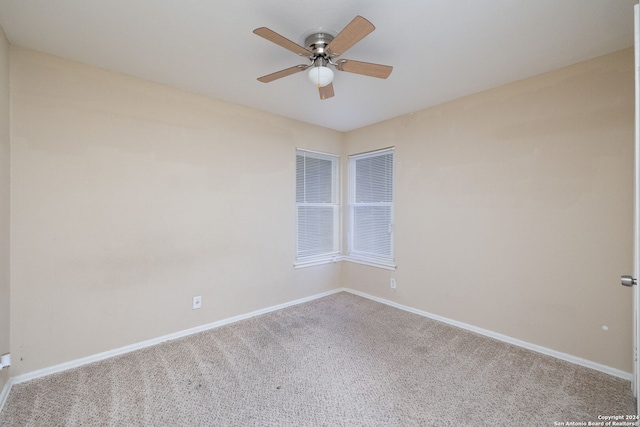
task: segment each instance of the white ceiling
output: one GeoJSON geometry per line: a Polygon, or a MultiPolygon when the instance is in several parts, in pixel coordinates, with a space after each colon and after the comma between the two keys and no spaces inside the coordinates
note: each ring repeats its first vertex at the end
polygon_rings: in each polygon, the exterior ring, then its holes
{"type": "Polygon", "coordinates": [[[341,131],[347,131],[611,52],[633,45],[633,0],[325,0],[321,2],[298,0],[0,0],[0,24],[12,44],[90,64],[341,131]],[[357,15],[365,16],[377,29],[341,57],[395,66],[387,81],[338,71],[334,80],[335,97],[322,101],[304,72],[265,84],[255,78],[307,61],[293,53],[252,33],[255,28],[265,26],[300,44],[304,44],[303,35],[314,29],[339,31],[357,15]]]}

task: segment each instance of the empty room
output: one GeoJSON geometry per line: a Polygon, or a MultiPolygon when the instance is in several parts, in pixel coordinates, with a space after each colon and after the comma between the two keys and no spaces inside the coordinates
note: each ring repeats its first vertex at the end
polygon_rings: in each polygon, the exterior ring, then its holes
{"type": "Polygon", "coordinates": [[[640,250],[640,189],[636,65],[638,6],[634,0],[337,1],[223,0],[152,1],[0,0],[0,426],[506,426],[637,425],[638,261],[640,250]]]}

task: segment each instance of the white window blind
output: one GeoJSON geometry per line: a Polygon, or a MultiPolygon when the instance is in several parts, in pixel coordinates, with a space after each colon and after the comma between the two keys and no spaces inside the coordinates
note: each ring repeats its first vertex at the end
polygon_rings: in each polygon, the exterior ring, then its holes
{"type": "Polygon", "coordinates": [[[306,262],[329,257],[339,253],[339,208],[338,177],[339,157],[334,155],[298,149],[296,155],[296,175],[297,235],[296,262],[306,262]]]}
{"type": "Polygon", "coordinates": [[[394,240],[394,148],[383,150],[351,156],[349,161],[350,175],[349,211],[350,215],[349,233],[349,256],[382,264],[393,265],[395,256],[393,252],[394,240]]]}

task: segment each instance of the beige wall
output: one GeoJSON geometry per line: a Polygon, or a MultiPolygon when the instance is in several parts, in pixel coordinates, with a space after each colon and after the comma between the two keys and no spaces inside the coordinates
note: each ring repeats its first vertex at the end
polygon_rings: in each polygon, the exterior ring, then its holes
{"type": "Polygon", "coordinates": [[[345,134],[18,48],[11,48],[12,133],[11,138],[11,322],[12,376],[343,286],[345,286],[626,371],[631,371],[631,291],[618,285],[619,275],[631,271],[633,136],[633,53],[629,49],[345,134]],[[347,263],[294,270],[294,190],[295,146],[346,155],[390,146],[396,146],[396,272],[347,263]],[[191,297],[203,295],[203,309],[191,310],[191,297]],[[389,277],[397,277],[398,290],[389,290],[389,277]]]}
{"type": "MultiPolygon", "coordinates": [[[[0,355],[9,352],[10,348],[10,291],[9,268],[10,261],[9,238],[10,224],[9,220],[10,214],[9,200],[10,196],[10,156],[9,148],[10,144],[9,75],[9,44],[1,27],[0,30],[0,355]]],[[[0,393],[8,380],[9,374],[9,369],[4,369],[0,374],[0,393]]]]}
{"type": "Polygon", "coordinates": [[[429,312],[626,371],[631,373],[632,291],[619,285],[619,275],[632,271],[632,231],[634,102],[633,51],[628,49],[348,133],[345,140],[347,155],[390,146],[396,146],[396,272],[392,272],[354,264],[344,264],[343,285],[429,312]],[[389,277],[397,278],[397,291],[390,290],[389,277]]]}
{"type": "Polygon", "coordinates": [[[19,48],[11,48],[12,95],[11,270],[11,345],[14,365],[12,376],[333,289],[340,285],[341,264],[294,270],[295,244],[295,147],[340,153],[343,134],[288,119],[19,48]],[[194,295],[203,297],[203,309],[191,310],[194,295]]]}

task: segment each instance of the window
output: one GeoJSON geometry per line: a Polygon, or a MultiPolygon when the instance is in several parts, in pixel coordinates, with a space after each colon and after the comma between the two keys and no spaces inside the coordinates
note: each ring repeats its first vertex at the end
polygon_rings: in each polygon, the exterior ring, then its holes
{"type": "Polygon", "coordinates": [[[298,149],[296,153],[296,203],[297,211],[296,216],[297,230],[296,265],[315,264],[331,260],[333,256],[338,255],[340,250],[339,239],[340,226],[339,219],[339,201],[338,182],[339,156],[298,149]]]}
{"type": "Polygon", "coordinates": [[[349,230],[348,235],[349,259],[385,268],[395,268],[393,248],[394,240],[394,149],[390,148],[373,152],[350,156],[349,161],[350,182],[349,187],[349,230]]]}

